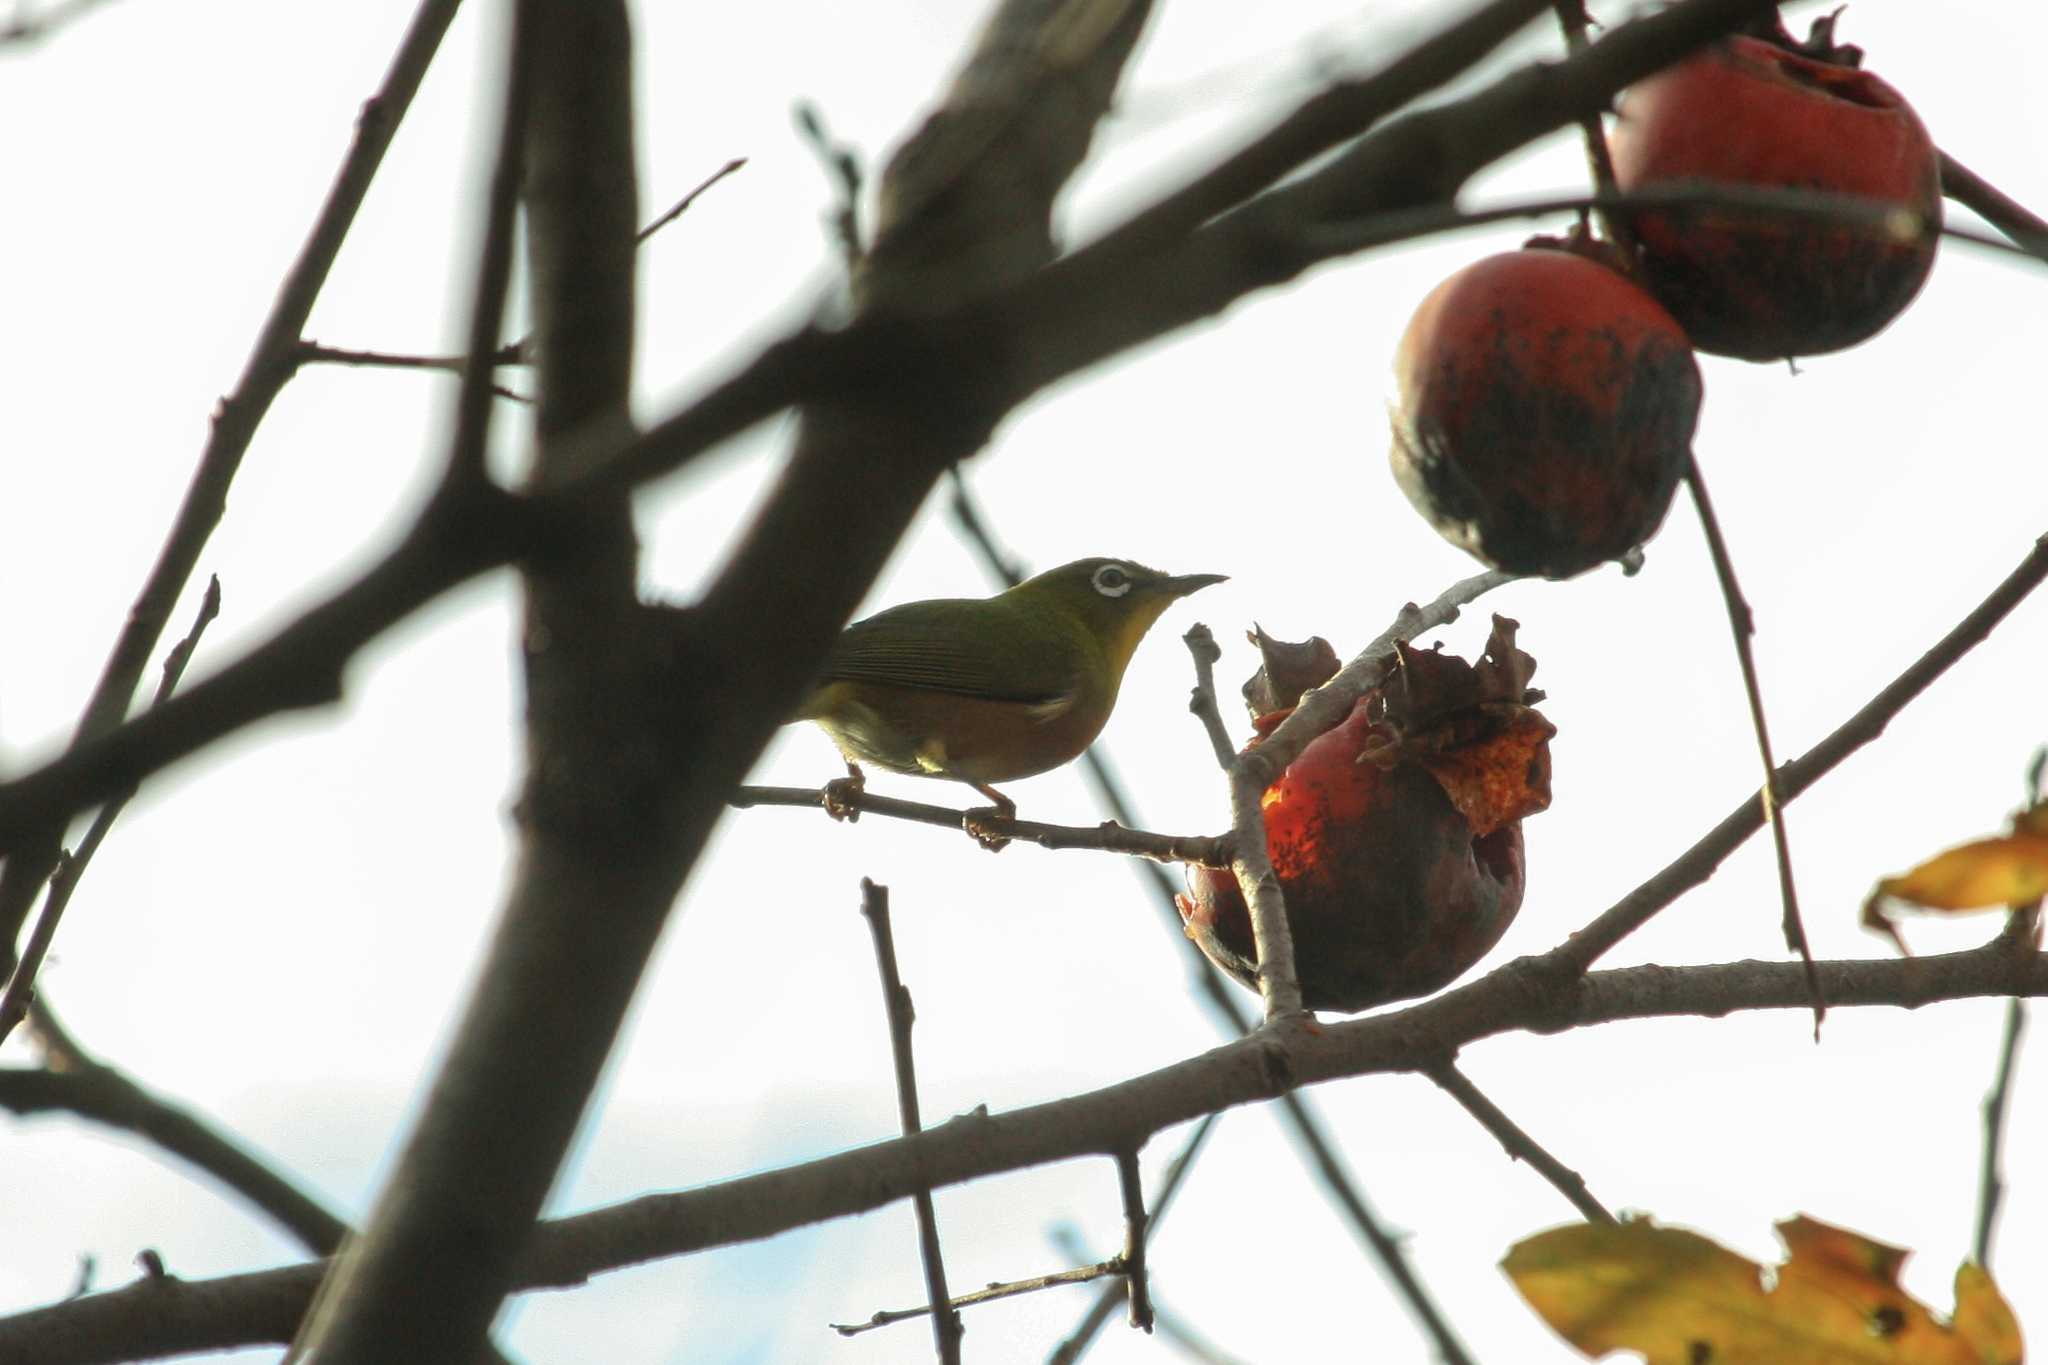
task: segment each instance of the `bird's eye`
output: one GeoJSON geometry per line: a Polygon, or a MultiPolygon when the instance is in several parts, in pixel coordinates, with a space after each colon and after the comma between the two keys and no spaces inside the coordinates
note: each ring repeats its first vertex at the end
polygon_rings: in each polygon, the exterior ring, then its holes
{"type": "Polygon", "coordinates": [[[1092,576],[1092,585],[1102,595],[1113,598],[1120,597],[1129,592],[1132,582],[1128,573],[1119,565],[1112,564],[1099,567],[1092,576]]]}

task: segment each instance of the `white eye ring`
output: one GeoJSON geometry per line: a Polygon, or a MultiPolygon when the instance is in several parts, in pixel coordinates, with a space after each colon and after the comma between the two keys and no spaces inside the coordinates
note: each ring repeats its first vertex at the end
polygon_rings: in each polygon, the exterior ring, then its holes
{"type": "Polygon", "coordinates": [[[1092,576],[1091,583],[1097,592],[1107,597],[1116,598],[1126,595],[1133,585],[1129,574],[1119,565],[1111,564],[1099,567],[1092,576]]]}

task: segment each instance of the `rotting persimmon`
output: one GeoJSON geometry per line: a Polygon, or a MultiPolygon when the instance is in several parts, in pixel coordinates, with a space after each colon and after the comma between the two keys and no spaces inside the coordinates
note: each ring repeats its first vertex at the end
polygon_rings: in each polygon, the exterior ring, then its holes
{"type": "MultiPolygon", "coordinates": [[[[1309,1008],[1354,1011],[1435,991],[1465,972],[1496,944],[1520,908],[1526,879],[1521,819],[1549,805],[1549,722],[1531,707],[1541,696],[1525,687],[1535,661],[1515,647],[1515,623],[1497,616],[1485,657],[1477,666],[1451,655],[1401,646],[1386,682],[1362,696],[1347,719],[1310,743],[1263,796],[1268,850],[1284,896],[1304,1003],[1309,1008]]],[[[1256,954],[1246,902],[1229,870],[1190,866],[1187,895],[1176,898],[1189,936],[1219,968],[1256,990],[1256,954]]],[[[1285,718],[1284,709],[1255,718],[1261,736],[1285,718]]],[[[1271,665],[1275,642],[1261,638],[1261,650],[1271,665]]],[[[1246,695],[1267,691],[1257,678],[1246,695]]]]}
{"type": "Polygon", "coordinates": [[[1817,191],[1870,198],[1900,210],[1896,223],[1855,226],[1730,205],[1639,212],[1633,217],[1646,283],[1705,352],[1761,361],[1835,352],[1870,338],[1896,318],[1918,293],[1932,268],[1942,217],[1938,150],[1918,116],[1897,89],[1860,67],[1861,49],[1835,43],[1832,16],[1815,21],[1810,39],[1798,43],[1774,18],[1629,88],[1621,102],[1612,151],[1617,183],[1623,191],[1690,183],[1817,191]]]}
{"type": "Polygon", "coordinates": [[[1595,257],[1610,249],[1581,239],[1568,243],[1539,238],[1523,249],[1482,259],[1441,283],[1419,306],[1396,350],[1392,464],[1397,483],[1440,534],[1488,564],[1507,571],[1563,578],[1625,555],[1655,533],[1687,464],[1703,388],[1685,330],[1648,292],[1595,257]]]}

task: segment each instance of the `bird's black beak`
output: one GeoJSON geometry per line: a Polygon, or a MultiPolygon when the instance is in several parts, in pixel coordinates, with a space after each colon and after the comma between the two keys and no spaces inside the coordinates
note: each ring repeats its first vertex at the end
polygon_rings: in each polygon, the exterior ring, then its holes
{"type": "Polygon", "coordinates": [[[1228,581],[1227,576],[1214,574],[1194,574],[1177,576],[1166,576],[1157,584],[1160,590],[1176,598],[1186,596],[1208,586],[1228,581]]]}

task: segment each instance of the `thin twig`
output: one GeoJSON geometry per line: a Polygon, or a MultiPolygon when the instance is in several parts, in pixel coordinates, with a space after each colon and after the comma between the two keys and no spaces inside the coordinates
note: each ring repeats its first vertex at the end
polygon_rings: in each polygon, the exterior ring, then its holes
{"type": "MultiPolygon", "coordinates": [[[[422,355],[331,347],[310,339],[300,341],[294,353],[294,362],[300,364],[329,364],[354,367],[436,371],[459,375],[467,370],[469,363],[465,357],[422,355]]],[[[512,343],[494,350],[490,358],[493,366],[524,363],[525,358],[520,343],[512,343]]],[[[493,380],[490,391],[497,397],[525,404],[533,402],[531,397],[493,380]]]]}
{"type": "Polygon", "coordinates": [[[1981,247],[2002,255],[2035,263],[2048,258],[2006,238],[1944,222],[1938,225],[1890,201],[1855,195],[1767,186],[1682,182],[1633,189],[1518,199],[1471,211],[1449,202],[1402,208],[1310,225],[1302,230],[1303,241],[1317,254],[1348,254],[1511,220],[1593,210],[1628,216],[1647,211],[1715,210],[1724,215],[1749,214],[1761,219],[1792,217],[1835,226],[1883,241],[1909,243],[1930,235],[1981,247]]]}
{"type": "MultiPolygon", "coordinates": [[[[1616,189],[1616,180],[1609,147],[1605,135],[1602,113],[1592,112],[1578,120],[1590,173],[1597,191],[1605,193],[1616,189]]],[[[1582,0],[1553,0],[1553,7],[1564,35],[1568,52],[1575,56],[1589,47],[1588,30],[1592,23],[1582,0]]],[[[1627,217],[1602,206],[1596,210],[1603,233],[1623,254],[1632,267],[1637,258],[1635,236],[1627,217]]],[[[1586,221],[1583,210],[1580,222],[1586,221]]]]}
{"type": "Polygon", "coordinates": [[[863,790],[838,790],[752,785],[735,788],[728,804],[739,809],[766,806],[829,809],[834,805],[859,814],[871,814],[960,831],[971,815],[976,829],[996,837],[1029,842],[1048,849],[1086,849],[1131,855],[1166,863],[1185,863],[1218,868],[1229,867],[1228,836],[1175,836],[1124,827],[1112,820],[1097,826],[1068,826],[1002,817],[982,809],[968,810],[891,798],[863,790]]]}
{"type": "Polygon", "coordinates": [[[2048,222],[2029,210],[1944,151],[1940,155],[1940,176],[1944,195],[1967,207],[2007,235],[2015,245],[2029,254],[2048,262],[2048,222]]]}
{"type": "Polygon", "coordinates": [[[513,137],[524,137],[524,123],[508,118],[499,154],[494,158],[483,215],[483,239],[478,254],[470,303],[464,365],[459,373],[454,430],[437,496],[449,504],[490,485],[487,463],[492,407],[490,400],[497,388],[491,362],[503,329],[518,234],[518,208],[527,164],[513,137]]]}
{"type": "Polygon", "coordinates": [[[1591,1194],[1582,1176],[1544,1149],[1470,1081],[1452,1060],[1426,1070],[1430,1079],[1453,1098],[1498,1140],[1511,1159],[1525,1162],[1554,1187],[1590,1221],[1612,1223],[1615,1217],[1591,1194]]]}
{"type": "Polygon", "coordinates": [[[735,157],[694,187],[664,213],[638,231],[635,238],[636,243],[643,243],[666,226],[677,219],[693,205],[696,200],[717,183],[744,167],[749,159],[745,157],[735,157]]]}
{"type": "Polygon", "coordinates": [[[834,183],[836,192],[834,211],[829,220],[849,278],[859,269],[864,253],[858,208],[864,178],[859,158],[854,148],[832,139],[819,109],[807,101],[796,104],[794,116],[798,128],[834,183]]]}
{"type": "MultiPolygon", "coordinates": [[[[103,806],[76,850],[59,856],[57,868],[48,885],[45,903],[0,1000],[0,1041],[4,1041],[26,1014],[34,995],[35,979],[51,947],[58,924],[87,867],[138,786],[131,782],[103,806]]],[[[220,607],[219,579],[212,576],[191,629],[165,659],[154,702],[160,704],[173,693],[206,627],[217,617],[220,607]]]]}
{"type": "Polygon", "coordinates": [[[1984,1131],[1973,1257],[1979,1266],[1989,1270],[1994,1230],[2005,1190],[2001,1160],[2004,1125],[2010,1102],[2011,1085],[2018,1048],[2027,1022],[2028,1009],[2024,1001],[2016,996],[2008,999],[1995,1083],[1981,1105],[1984,1131]]]}
{"type": "Polygon", "coordinates": [[[1154,1317],[1149,1288],[1146,1258],[1147,1221],[1141,1173],[1134,1149],[1118,1152],[1116,1160],[1125,1230],[1125,1239],[1121,1259],[1125,1262],[1130,1325],[1149,1334],[1153,1331],[1154,1317]]]}
{"type": "Polygon", "coordinates": [[[25,4],[17,4],[15,11],[4,24],[0,24],[0,45],[27,44],[39,42],[50,37],[58,30],[76,21],[88,12],[105,4],[107,0],[57,0],[38,12],[30,12],[25,4]]]}
{"type": "Polygon", "coordinates": [[[1208,626],[1198,622],[1181,637],[1192,657],[1196,680],[1187,708],[1201,722],[1218,765],[1228,771],[1236,756],[1236,749],[1221,715],[1214,680],[1214,665],[1221,660],[1221,650],[1208,626]]]}
{"type": "MultiPolygon", "coordinates": [[[[861,911],[872,933],[890,1032],[901,1126],[906,1138],[922,1132],[911,1037],[915,1013],[910,994],[900,979],[893,943],[887,888],[863,877],[861,911]]],[[[913,1196],[929,1304],[939,1307],[932,1315],[936,1351],[943,1365],[959,1365],[964,1326],[948,1292],[931,1191],[928,1185],[913,1196]]]]}
{"type": "MultiPolygon", "coordinates": [[[[1018,1280],[993,1283],[983,1289],[950,1298],[949,1307],[954,1310],[1072,1284],[1081,1284],[1125,1273],[1125,1261],[1119,1256],[1110,1260],[1018,1280]]],[[[933,1308],[928,1304],[908,1309],[878,1311],[866,1322],[851,1324],[829,1323],[832,1330],[844,1337],[851,1337],[930,1314],[933,1308]]]]}
{"type": "Polygon", "coordinates": [[[1785,799],[1769,736],[1751,641],[1755,631],[1752,612],[1739,587],[1730,556],[1695,456],[1689,459],[1684,477],[1704,533],[1727,610],[1764,777],[1761,795],[1776,854],[1782,914],[1782,931],[1788,949],[1798,954],[1811,985],[1814,1034],[1817,1043],[1826,1007],[1800,912],[1783,809],[1785,799]]]}
{"type": "MultiPolygon", "coordinates": [[[[1108,1322],[1120,1298],[1128,1299],[1128,1293],[1115,1286],[1108,1286],[1099,1294],[1076,1326],[1048,1357],[1047,1365],[1075,1365],[1090,1348],[1108,1322]]],[[[1219,1112],[1204,1116],[1167,1168],[1151,1213],[1153,1235],[1171,1207],[1174,1198],[1221,1116],[1219,1112]]],[[[1082,1253],[1067,1249],[1078,1260],[1082,1253]]]]}
{"type": "MultiPolygon", "coordinates": [[[[342,348],[323,345],[309,338],[300,340],[293,354],[294,364],[329,364],[356,367],[429,370],[460,375],[470,369],[470,356],[437,356],[342,348]]],[[[733,158],[636,234],[635,244],[643,243],[680,216],[708,189],[747,164],[747,157],[733,158]]],[[[529,364],[531,360],[530,350],[531,336],[488,347],[488,366],[493,367],[529,364]]],[[[529,405],[533,398],[494,381],[490,390],[495,396],[529,405]]]]}
{"type": "MultiPolygon", "coordinates": [[[[1412,1267],[1402,1241],[1378,1221],[1351,1171],[1347,1170],[1309,1097],[1291,1089],[1277,1100],[1284,1127],[1329,1198],[1376,1261],[1381,1272],[1444,1362],[1466,1361],[1470,1358],[1444,1313],[1412,1267]]],[[[1156,895],[1161,922],[1190,966],[1197,991],[1226,1029],[1237,1037],[1249,1033],[1255,1024],[1243,1008],[1236,989],[1203,953],[1190,951],[1175,901],[1176,887],[1160,864],[1149,861],[1131,864],[1147,878],[1156,895]]],[[[1014,587],[1026,577],[1025,568],[998,547],[957,465],[951,472],[953,517],[1003,587],[1014,587]]],[[[1098,742],[1083,755],[1083,768],[1112,819],[1128,827],[1140,823],[1130,800],[1108,762],[1106,747],[1098,742]]],[[[1153,1217],[1156,1222],[1194,1149],[1193,1143],[1171,1168],[1153,1217]]],[[[1113,1309],[1113,1296],[1105,1294],[1096,1306],[1102,1319],[1085,1336],[1080,1329],[1068,1337],[1078,1353],[1113,1309]]]]}
{"type": "Polygon", "coordinates": [[[1188,1359],[1200,1365],[1246,1365],[1244,1359],[1225,1352],[1200,1334],[1180,1315],[1162,1307],[1157,1310],[1158,1331],[1161,1338],[1176,1348],[1188,1359]]]}
{"type": "MultiPolygon", "coordinates": [[[[1069,1284],[1077,1284],[1125,1274],[1128,1268],[1127,1255],[1118,1255],[1109,1259],[1057,1272],[1011,1281],[993,1283],[982,1290],[954,1297],[950,1304],[956,1309],[1069,1284]]],[[[1169,1165],[1151,1218],[1154,1224],[1163,1216],[1197,1152],[1201,1148],[1221,1114],[1210,1114],[1197,1123],[1188,1142],[1169,1165]]],[[[841,1336],[852,1336],[931,1313],[930,1304],[914,1308],[877,1311],[867,1322],[856,1324],[830,1324],[841,1336]]],[[[1114,1285],[1104,1297],[1112,1305],[1120,1294],[1114,1285]]]]}
{"type": "Polygon", "coordinates": [[[1268,1026],[1304,1014],[1284,893],[1271,861],[1262,799],[1271,779],[1263,779],[1232,747],[1217,703],[1213,672],[1221,653],[1206,625],[1198,624],[1184,635],[1197,677],[1188,707],[1200,719],[1227,780],[1230,801],[1232,868],[1247,905],[1257,954],[1259,987],[1268,1026]]]}

